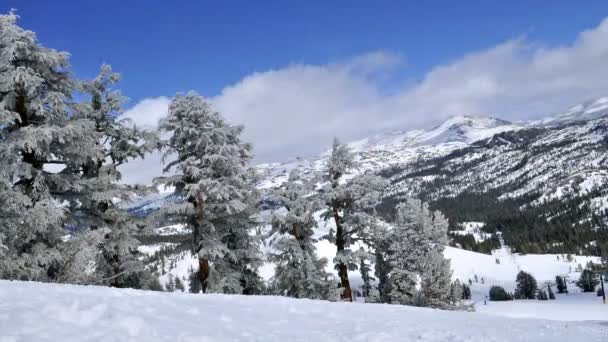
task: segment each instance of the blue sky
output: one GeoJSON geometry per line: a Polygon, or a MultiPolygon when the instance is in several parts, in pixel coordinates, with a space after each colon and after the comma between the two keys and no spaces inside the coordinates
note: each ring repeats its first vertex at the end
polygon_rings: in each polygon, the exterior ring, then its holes
{"type": "MultiPolygon", "coordinates": [[[[2,0],[0,11],[16,8],[21,17],[20,25],[36,32],[43,45],[71,53],[74,72],[78,77],[93,77],[102,62],[110,63],[123,77],[119,89],[130,99],[125,115],[140,125],[154,127],[159,118],[165,115],[171,95],[192,89],[207,97],[213,106],[232,122],[245,125],[244,138],[255,145],[256,162],[284,160],[291,157],[316,155],[327,148],[334,137],[349,141],[388,130],[428,128],[453,115],[472,115],[493,116],[513,121],[534,119],[562,112],[580,102],[608,94],[608,5],[607,1],[345,1],[158,1],[150,0],[62,1],[2,0]]],[[[161,173],[149,166],[159,164],[158,159],[148,158],[148,166],[130,165],[137,175],[161,173]]]]}
{"type": "Polygon", "coordinates": [[[76,74],[84,76],[93,75],[101,62],[107,62],[124,75],[121,90],[135,101],[151,96],[172,95],[179,91],[194,89],[207,96],[215,96],[224,87],[253,72],[279,68],[293,62],[319,64],[343,60],[374,50],[389,50],[403,55],[407,60],[407,67],[400,71],[400,76],[416,80],[435,65],[448,62],[468,52],[489,47],[511,38],[524,35],[535,41],[551,44],[569,43],[581,30],[597,25],[608,12],[608,3],[604,1],[585,1],[584,6],[574,1],[533,1],[338,1],[186,1],[132,0],[76,1],[4,0],[0,6],[3,12],[15,7],[21,16],[21,25],[37,32],[41,41],[48,46],[70,52],[76,74]]]}

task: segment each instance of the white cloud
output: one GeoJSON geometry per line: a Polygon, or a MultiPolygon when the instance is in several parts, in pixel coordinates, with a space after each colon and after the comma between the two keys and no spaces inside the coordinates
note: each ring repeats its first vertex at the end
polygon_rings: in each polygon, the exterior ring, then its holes
{"type": "MultiPolygon", "coordinates": [[[[127,109],[121,117],[129,120],[141,129],[156,129],[158,125],[158,120],[166,116],[171,99],[170,98],[161,96],[162,97],[150,98],[144,99],[128,110],[127,109]]],[[[160,153],[156,152],[147,155],[144,160],[138,159],[122,165],[118,168],[122,175],[122,181],[126,183],[150,183],[154,178],[162,175],[162,163],[160,153]]]]}
{"type": "Polygon", "coordinates": [[[159,119],[166,116],[171,99],[167,97],[162,96],[160,97],[144,99],[128,110],[121,116],[124,118],[129,119],[139,127],[146,129],[156,129],[159,119]]]}
{"type": "MultiPolygon", "coordinates": [[[[418,128],[427,127],[455,114],[474,114],[489,115],[514,120],[536,118],[564,110],[569,106],[590,98],[608,94],[608,18],[595,28],[581,33],[573,43],[560,46],[544,46],[520,37],[485,50],[473,52],[449,63],[434,67],[416,84],[405,85],[388,93],[383,91],[385,75],[404,65],[404,60],[399,55],[384,51],[370,53],[345,62],[320,65],[292,64],[280,69],[254,73],[223,89],[220,94],[210,99],[214,106],[231,121],[245,125],[245,139],[253,142],[258,160],[279,160],[294,156],[316,154],[328,146],[334,136],[347,140],[361,137],[372,132],[395,128],[418,128]]],[[[146,123],[155,115],[147,114],[143,102],[137,115],[133,115],[134,121],[146,123]]]]}

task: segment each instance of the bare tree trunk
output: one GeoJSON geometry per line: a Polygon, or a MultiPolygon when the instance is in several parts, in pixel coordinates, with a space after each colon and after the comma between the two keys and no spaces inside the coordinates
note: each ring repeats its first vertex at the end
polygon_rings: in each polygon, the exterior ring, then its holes
{"type": "Polygon", "coordinates": [[[209,263],[208,259],[200,258],[199,259],[199,273],[198,271],[199,279],[201,284],[202,292],[206,294],[208,284],[209,272],[210,271],[209,267],[209,263]]]}
{"type": "MultiPolygon", "coordinates": [[[[338,275],[340,279],[340,284],[343,289],[341,296],[341,300],[352,302],[352,297],[349,279],[348,276],[348,268],[346,264],[340,261],[338,265],[338,275]]],[[[341,218],[337,212],[334,212],[334,218],[336,225],[336,238],[337,254],[341,254],[345,249],[345,244],[344,233],[342,225],[341,218]]]]}

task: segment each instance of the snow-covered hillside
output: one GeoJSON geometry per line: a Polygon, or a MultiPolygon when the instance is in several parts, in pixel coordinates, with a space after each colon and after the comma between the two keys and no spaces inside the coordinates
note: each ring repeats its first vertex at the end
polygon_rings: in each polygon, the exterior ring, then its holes
{"type": "MultiPolygon", "coordinates": [[[[578,279],[580,270],[586,266],[588,262],[600,263],[600,257],[553,254],[529,254],[525,255],[515,254],[506,246],[493,251],[491,255],[469,251],[458,248],[446,246],[444,256],[450,260],[453,273],[452,278],[457,279],[464,283],[473,280],[472,291],[474,300],[481,301],[488,293],[490,286],[499,285],[512,292],[515,287],[515,279],[518,272],[522,270],[532,274],[537,280],[540,286],[544,286],[548,283],[554,284],[556,276],[564,276],[571,283],[578,279]]],[[[164,262],[165,268],[163,274],[160,278],[162,284],[167,284],[171,278],[179,278],[187,287],[189,271],[198,269],[198,259],[187,250],[182,249],[174,253],[169,253],[164,262]]],[[[325,240],[320,240],[315,245],[318,255],[332,261],[336,254],[336,247],[325,240]]],[[[274,274],[274,264],[266,262],[262,267],[259,274],[266,280],[270,280],[274,274]]],[[[140,252],[151,255],[163,247],[172,247],[166,243],[160,243],[156,245],[140,246],[140,252]]],[[[362,283],[360,275],[357,271],[349,272],[352,287],[359,287],[362,283]]],[[[319,238],[327,233],[332,226],[321,223],[316,230],[315,237],[319,238]]],[[[266,239],[263,250],[265,254],[269,253],[272,249],[271,243],[273,236],[266,239]]],[[[173,226],[169,228],[160,228],[159,232],[177,231],[183,234],[189,234],[173,226]]],[[[326,271],[330,273],[336,272],[331,262],[326,266],[326,271]]],[[[577,292],[575,285],[571,284],[571,292],[577,292]]],[[[160,266],[160,261],[154,261],[155,268],[160,266]]]]}
{"type": "MultiPolygon", "coordinates": [[[[498,119],[475,116],[463,116],[453,116],[441,124],[429,130],[391,131],[348,143],[349,147],[356,153],[360,166],[356,173],[363,173],[369,171],[375,172],[386,169],[392,166],[406,164],[421,158],[427,159],[442,156],[479,140],[487,138],[502,132],[521,129],[525,126],[498,119]]],[[[303,159],[299,158],[285,162],[262,164],[255,166],[262,176],[260,184],[261,188],[273,187],[285,181],[290,171],[296,169],[303,175],[313,176],[324,168],[326,159],[329,155],[329,150],[316,157],[303,159]]]]}
{"type": "MultiPolygon", "coordinates": [[[[62,285],[12,281],[0,281],[0,342],[36,341],[193,341],[286,341],[534,341],[538,342],[577,341],[607,341],[608,327],[605,322],[565,322],[535,319],[516,319],[496,316],[501,312],[452,312],[395,305],[325,302],[274,297],[169,293],[87,286],[62,285]]],[[[579,309],[570,311],[571,317],[580,314],[579,309]]],[[[501,306],[487,306],[488,310],[501,306]]]]}

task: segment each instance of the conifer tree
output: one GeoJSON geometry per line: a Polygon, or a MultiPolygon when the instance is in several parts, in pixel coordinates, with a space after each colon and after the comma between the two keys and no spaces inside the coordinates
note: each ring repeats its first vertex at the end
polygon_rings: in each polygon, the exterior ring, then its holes
{"type": "Polygon", "coordinates": [[[121,176],[118,168],[125,163],[136,158],[144,158],[145,154],[157,147],[158,140],[155,133],[140,130],[128,121],[119,119],[122,112],[123,96],[112,88],[121,77],[114,73],[109,65],[102,65],[99,75],[92,80],[79,83],[81,93],[88,94],[89,100],[78,103],[75,107],[73,118],[87,119],[94,122],[94,130],[100,137],[96,145],[103,151],[99,157],[89,159],[82,167],[82,180],[78,191],[74,191],[70,209],[75,225],[93,230],[102,230],[104,238],[100,245],[100,251],[97,263],[97,271],[106,284],[115,287],[133,287],[138,288],[147,287],[141,281],[148,276],[141,260],[137,248],[140,242],[133,236],[141,230],[136,219],[117,206],[122,202],[126,202],[136,193],[143,193],[147,188],[140,186],[129,186],[120,184],[121,176]]]}
{"type": "Polygon", "coordinates": [[[460,303],[464,298],[464,293],[463,286],[458,278],[451,284],[450,291],[450,301],[452,305],[456,305],[460,303]]]}
{"type": "Polygon", "coordinates": [[[189,270],[189,274],[188,278],[189,282],[189,286],[188,291],[191,293],[199,293],[203,290],[202,289],[200,281],[200,278],[198,274],[198,271],[194,271],[192,267],[189,270]]]}
{"type": "Polygon", "coordinates": [[[353,243],[359,240],[365,240],[370,232],[370,228],[374,220],[371,214],[378,203],[380,195],[386,186],[386,182],[382,178],[371,175],[364,175],[356,177],[348,182],[343,176],[357,167],[354,155],[346,145],[341,144],[335,139],[332,149],[332,153],[327,163],[326,178],[327,184],[323,190],[326,209],[322,215],[325,221],[332,221],[335,225],[335,229],[332,228],[325,238],[336,245],[337,251],[334,263],[337,270],[342,290],[341,300],[352,301],[352,296],[347,270],[357,270],[357,255],[350,249],[353,243]]]}
{"type": "Polygon", "coordinates": [[[179,292],[184,292],[185,290],[184,284],[183,283],[179,277],[176,277],[175,280],[175,289],[181,291],[179,292]]]}
{"type": "Polygon", "coordinates": [[[556,285],[558,292],[558,293],[563,294],[561,293],[566,293],[567,291],[566,285],[564,277],[558,276],[556,276],[556,285]]]}
{"type": "Polygon", "coordinates": [[[420,277],[420,289],[417,295],[417,304],[422,306],[439,307],[444,307],[450,303],[450,298],[451,278],[452,272],[450,268],[450,261],[444,258],[442,254],[433,248],[427,255],[422,266],[422,271],[420,277]]]}
{"type": "Polygon", "coordinates": [[[390,262],[389,251],[389,247],[392,241],[391,236],[392,232],[387,225],[376,222],[373,227],[373,234],[367,243],[373,252],[372,253],[374,260],[374,272],[378,281],[375,287],[378,293],[378,302],[386,303],[390,301],[389,298],[390,288],[389,275],[392,268],[390,262]]]}
{"type": "Polygon", "coordinates": [[[418,200],[408,199],[403,203],[399,204],[396,208],[394,228],[388,238],[390,242],[386,252],[390,267],[390,301],[404,304],[416,302],[420,305],[430,305],[437,306],[441,303],[447,304],[447,295],[449,295],[451,270],[448,262],[443,258],[442,253],[447,240],[447,233],[448,221],[439,213],[430,211],[427,204],[418,200]],[[415,293],[414,288],[418,278],[422,280],[420,293],[414,298],[415,293]]]}
{"type": "Polygon", "coordinates": [[[595,291],[595,287],[599,284],[599,281],[594,273],[586,268],[581,274],[579,278],[576,282],[576,285],[584,292],[593,292],[595,291]]]}
{"type": "Polygon", "coordinates": [[[371,269],[370,265],[367,262],[367,258],[361,256],[360,261],[359,270],[361,274],[362,282],[363,280],[362,290],[362,294],[364,297],[368,297],[370,292],[372,288],[372,283],[375,279],[370,275],[371,269]]]}
{"type": "Polygon", "coordinates": [[[516,292],[518,299],[535,299],[537,292],[537,283],[534,277],[530,274],[524,271],[520,271],[517,276],[516,281],[516,292]]]}
{"type": "Polygon", "coordinates": [[[550,285],[547,285],[548,289],[548,299],[553,300],[555,300],[556,299],[554,294],[550,285]]]}
{"type": "Polygon", "coordinates": [[[0,261],[0,278],[39,280],[53,280],[58,278],[65,263],[59,247],[63,237],[66,209],[60,204],[69,199],[70,190],[80,185],[81,177],[80,169],[87,161],[100,156],[103,152],[97,144],[100,135],[94,131],[94,123],[86,118],[72,118],[74,111],[71,98],[77,83],[69,73],[68,54],[44,47],[39,44],[34,33],[17,26],[17,16],[12,12],[7,15],[0,15],[0,161],[0,230],[4,254],[0,261]]]}
{"type": "Polygon", "coordinates": [[[462,299],[465,300],[470,300],[471,298],[471,293],[470,286],[466,284],[463,284],[463,292],[462,299]]]}
{"type": "Polygon", "coordinates": [[[250,233],[258,223],[255,218],[258,195],[254,185],[255,175],[247,166],[251,158],[251,145],[242,142],[240,137],[243,127],[228,124],[220,114],[212,109],[201,96],[191,92],[186,95],[177,95],[170,104],[168,117],[160,122],[161,131],[170,133],[171,137],[165,143],[164,159],[173,158],[165,165],[165,172],[171,171],[175,174],[157,179],[156,181],[174,187],[178,202],[160,210],[155,217],[183,224],[192,229],[193,243],[192,252],[199,257],[198,274],[203,292],[242,293],[253,292],[262,282],[257,272],[261,259],[258,239],[250,233]]]}
{"type": "Polygon", "coordinates": [[[318,225],[313,215],[319,208],[319,204],[313,195],[313,184],[302,180],[294,170],[290,174],[288,180],[271,194],[272,200],[281,206],[280,211],[275,211],[271,220],[272,228],[271,234],[280,234],[273,244],[274,250],[268,259],[276,264],[272,287],[279,294],[297,298],[324,299],[329,299],[333,285],[328,280],[328,275],[325,269],[327,262],[326,258],[317,258],[314,235],[314,228],[318,225]]]}

